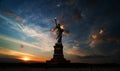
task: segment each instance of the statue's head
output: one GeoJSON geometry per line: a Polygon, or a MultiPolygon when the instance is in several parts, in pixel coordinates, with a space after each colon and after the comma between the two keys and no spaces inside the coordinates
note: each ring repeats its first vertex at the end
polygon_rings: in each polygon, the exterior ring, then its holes
{"type": "Polygon", "coordinates": [[[57,25],[60,26],[60,24],[57,25]]]}

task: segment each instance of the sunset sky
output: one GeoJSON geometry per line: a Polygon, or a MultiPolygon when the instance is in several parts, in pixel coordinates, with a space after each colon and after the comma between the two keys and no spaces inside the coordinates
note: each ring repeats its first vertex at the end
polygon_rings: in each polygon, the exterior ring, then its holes
{"type": "Polygon", "coordinates": [[[120,28],[120,7],[119,0],[0,0],[0,62],[16,62],[20,60],[27,60],[45,62],[46,60],[50,60],[53,56],[53,46],[55,45],[56,39],[55,41],[55,36],[51,31],[55,26],[54,21],[54,17],[56,17],[58,21],[57,22],[63,25],[64,25],[65,30],[69,30],[71,32],[68,34],[63,35],[64,57],[69,60],[73,62],[86,63],[120,63],[120,28]]]}

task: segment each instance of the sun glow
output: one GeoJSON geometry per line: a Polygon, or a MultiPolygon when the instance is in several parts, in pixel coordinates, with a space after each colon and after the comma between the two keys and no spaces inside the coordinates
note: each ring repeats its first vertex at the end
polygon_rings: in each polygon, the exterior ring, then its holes
{"type": "Polygon", "coordinates": [[[97,39],[97,35],[95,34],[93,34],[92,37],[94,40],[97,39]]]}
{"type": "Polygon", "coordinates": [[[64,29],[64,25],[61,25],[60,28],[63,29],[64,29]]]}
{"type": "Polygon", "coordinates": [[[27,56],[22,57],[19,58],[17,58],[25,62],[32,62],[30,61],[35,62],[45,62],[43,61],[47,59],[45,58],[40,58],[42,59],[39,58],[27,56]]]}
{"type": "Polygon", "coordinates": [[[22,57],[21,60],[25,61],[29,61],[32,60],[28,57],[22,57]]]}

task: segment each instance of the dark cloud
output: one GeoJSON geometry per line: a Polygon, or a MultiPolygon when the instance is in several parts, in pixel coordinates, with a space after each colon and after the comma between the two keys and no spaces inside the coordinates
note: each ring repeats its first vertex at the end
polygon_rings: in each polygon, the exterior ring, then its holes
{"type": "Polygon", "coordinates": [[[91,35],[92,38],[94,39],[90,43],[89,45],[90,45],[90,47],[93,47],[92,50],[95,51],[96,54],[101,54],[101,55],[109,55],[109,56],[112,56],[112,55],[117,55],[117,56],[120,56],[119,54],[116,53],[116,50],[120,50],[119,47],[120,47],[119,43],[120,44],[119,41],[120,41],[120,38],[116,36],[110,36],[113,35],[113,33],[110,35],[110,33],[108,33],[108,31],[104,31],[103,33],[101,31],[95,34],[91,35]],[[102,33],[102,34],[101,33],[102,33]]]}
{"type": "Polygon", "coordinates": [[[0,9],[0,13],[8,14],[9,15],[14,16],[18,16],[16,14],[11,11],[0,9]]]}
{"type": "Polygon", "coordinates": [[[16,56],[12,56],[1,54],[0,55],[0,63],[16,63],[23,62],[20,60],[16,59],[16,56]]]}
{"type": "Polygon", "coordinates": [[[78,0],[69,0],[65,3],[68,5],[69,5],[69,6],[74,4],[77,3],[78,0]]]}
{"type": "Polygon", "coordinates": [[[22,61],[14,58],[0,58],[0,63],[20,63],[21,62],[22,64],[22,61]]]}
{"type": "MultiPolygon", "coordinates": [[[[119,50],[118,45],[114,42],[107,42],[103,41],[97,44],[96,45],[93,49],[95,51],[99,54],[104,55],[114,55],[112,54],[116,55],[117,54],[113,53],[116,49],[119,50]]],[[[119,55],[119,54],[118,53],[118,55],[119,55]]]]}
{"type": "Polygon", "coordinates": [[[72,13],[72,19],[76,21],[78,21],[82,19],[82,17],[80,12],[75,11],[75,12],[72,13]]]}
{"type": "Polygon", "coordinates": [[[95,6],[97,2],[97,0],[87,0],[88,6],[90,8],[96,7],[95,6]]]}
{"type": "Polygon", "coordinates": [[[82,56],[78,57],[81,62],[84,63],[119,63],[120,60],[117,58],[109,56],[97,55],[91,55],[93,56],[88,56],[80,57],[82,56]]]}

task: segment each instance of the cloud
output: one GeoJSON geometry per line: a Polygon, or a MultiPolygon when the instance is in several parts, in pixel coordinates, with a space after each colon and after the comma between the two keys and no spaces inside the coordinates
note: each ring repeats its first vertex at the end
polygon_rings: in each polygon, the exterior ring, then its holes
{"type": "Polygon", "coordinates": [[[119,44],[120,40],[120,38],[118,37],[113,36],[109,35],[108,35],[106,31],[102,29],[100,29],[96,34],[92,34],[90,35],[92,38],[92,40],[90,44],[90,47],[94,47],[98,44],[102,43],[103,42],[108,42],[109,43],[114,42],[118,44],[119,44]]]}
{"type": "Polygon", "coordinates": [[[104,30],[102,28],[99,32],[99,34],[102,34],[100,35],[104,34],[104,30]]]}
{"type": "Polygon", "coordinates": [[[52,47],[55,41],[51,41],[52,39],[52,37],[50,31],[49,32],[48,28],[43,28],[39,26],[34,25],[28,26],[26,26],[22,25],[24,26],[20,25],[19,26],[24,34],[25,34],[30,37],[35,38],[38,40],[31,43],[31,44],[35,45],[39,47],[41,47],[39,48],[43,51],[51,51],[52,49],[52,47]]]}
{"type": "Polygon", "coordinates": [[[82,17],[81,13],[75,12],[73,13],[72,14],[72,18],[73,20],[78,21],[82,19],[82,17]]]}
{"type": "MultiPolygon", "coordinates": [[[[7,24],[10,24],[10,28],[14,29],[14,30],[18,31],[22,34],[25,34],[20,36],[24,37],[25,39],[28,38],[32,38],[37,39],[35,42],[31,41],[33,42],[29,43],[22,42],[18,40],[7,38],[5,39],[13,42],[15,42],[25,45],[34,47],[42,50],[43,51],[51,51],[52,50],[53,42],[54,42],[56,41],[51,41],[52,38],[51,35],[50,31],[48,27],[46,28],[36,25],[31,25],[33,24],[30,25],[19,23],[16,22],[11,20],[11,19],[8,18],[2,15],[0,15],[0,17],[10,23],[7,24]],[[27,36],[24,36],[25,35],[27,36]]],[[[46,23],[46,20],[48,19],[41,21],[46,23]]],[[[19,16],[18,19],[19,21],[19,16]]]]}
{"type": "Polygon", "coordinates": [[[9,22],[7,23],[10,27],[11,28],[15,30],[19,31],[19,24],[14,21],[13,20],[2,15],[0,15],[0,18],[4,19],[6,22],[9,22]]]}
{"type": "Polygon", "coordinates": [[[15,20],[17,21],[21,21],[23,23],[27,22],[26,21],[26,20],[22,18],[13,12],[11,11],[4,10],[0,9],[0,13],[2,14],[6,14],[10,16],[16,17],[15,20]]]}
{"type": "Polygon", "coordinates": [[[88,45],[92,48],[96,46],[96,42],[94,41],[90,41],[92,42],[88,45]]]}
{"type": "Polygon", "coordinates": [[[11,57],[10,58],[20,59],[20,58],[25,56],[30,57],[32,61],[45,61],[45,58],[43,57],[41,58],[35,55],[34,55],[27,53],[17,51],[13,50],[7,49],[0,47],[0,55],[4,55],[4,58],[6,56],[10,56],[7,58],[11,57]]]}
{"type": "Polygon", "coordinates": [[[0,35],[0,39],[6,40],[12,42],[20,44],[31,47],[39,49],[41,48],[32,44],[28,43],[27,42],[16,39],[5,36],[0,35]]]}
{"type": "Polygon", "coordinates": [[[102,30],[98,31],[95,35],[94,37],[92,33],[91,38],[92,38],[89,44],[89,46],[94,53],[95,54],[104,55],[115,56],[115,55],[119,56],[118,52],[117,54],[118,51],[117,52],[115,51],[120,49],[119,48],[120,45],[119,44],[120,39],[114,36],[114,38],[112,35],[112,38],[110,34],[109,36],[107,33],[107,30],[106,32],[104,31],[100,31],[102,30]]]}
{"type": "Polygon", "coordinates": [[[87,54],[87,53],[81,50],[80,47],[73,46],[72,48],[69,48],[65,50],[65,54],[66,53],[70,55],[81,56],[86,56],[87,54]]]}
{"type": "Polygon", "coordinates": [[[20,19],[17,15],[16,20],[20,20],[20,19]]]}
{"type": "Polygon", "coordinates": [[[31,54],[20,52],[16,51],[8,49],[7,49],[0,47],[0,54],[10,55],[17,56],[24,56],[22,55],[29,56],[36,56],[31,54]]]}
{"type": "Polygon", "coordinates": [[[13,16],[18,16],[16,14],[11,11],[4,10],[0,9],[0,13],[1,13],[7,14],[13,16]]]}
{"type": "Polygon", "coordinates": [[[99,64],[104,63],[118,63],[120,60],[117,58],[113,56],[109,56],[99,55],[91,55],[89,56],[81,56],[77,57],[81,63],[98,63],[96,64],[101,63],[99,64]]]}
{"type": "Polygon", "coordinates": [[[69,6],[74,4],[77,3],[78,0],[69,0],[65,3],[68,5],[69,5],[69,6]]]}

